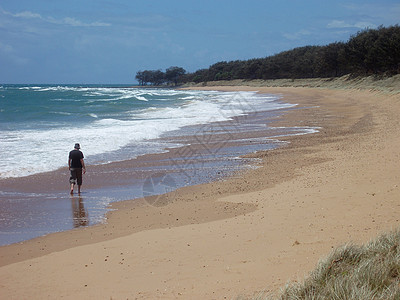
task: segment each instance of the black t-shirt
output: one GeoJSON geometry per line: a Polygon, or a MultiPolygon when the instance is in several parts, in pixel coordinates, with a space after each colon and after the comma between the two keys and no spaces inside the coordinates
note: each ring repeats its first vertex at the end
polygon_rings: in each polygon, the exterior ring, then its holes
{"type": "Polygon", "coordinates": [[[69,155],[69,159],[71,159],[71,168],[82,168],[81,159],[85,158],[84,157],[83,153],[80,151],[75,149],[75,150],[70,151],[69,155]]]}

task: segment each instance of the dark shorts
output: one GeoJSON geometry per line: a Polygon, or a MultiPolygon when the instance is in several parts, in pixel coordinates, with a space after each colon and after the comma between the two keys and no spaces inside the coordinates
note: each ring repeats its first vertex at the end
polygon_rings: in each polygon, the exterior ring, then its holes
{"type": "Polygon", "coordinates": [[[70,171],[70,182],[71,184],[75,184],[82,185],[82,168],[71,168],[70,171]]]}

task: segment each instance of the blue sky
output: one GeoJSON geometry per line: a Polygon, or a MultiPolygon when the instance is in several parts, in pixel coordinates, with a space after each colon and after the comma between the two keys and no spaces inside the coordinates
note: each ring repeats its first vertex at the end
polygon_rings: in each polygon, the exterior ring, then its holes
{"type": "Polygon", "coordinates": [[[375,1],[361,0],[335,1],[315,0],[248,0],[244,1],[230,0],[149,0],[145,1],[101,0],[1,0],[0,5],[0,83],[133,83],[137,71],[147,69],[165,69],[171,66],[180,66],[191,72],[208,66],[219,61],[264,57],[297,47],[308,45],[324,45],[337,41],[347,41],[351,35],[367,27],[374,28],[380,25],[388,26],[400,23],[400,0],[383,0],[375,1]]]}

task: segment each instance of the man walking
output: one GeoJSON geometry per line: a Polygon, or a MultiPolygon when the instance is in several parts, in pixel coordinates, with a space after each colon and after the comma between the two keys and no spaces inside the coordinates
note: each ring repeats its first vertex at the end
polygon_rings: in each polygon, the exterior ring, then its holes
{"type": "Polygon", "coordinates": [[[78,193],[80,194],[81,187],[82,183],[82,172],[84,175],[86,171],[84,161],[83,159],[84,157],[83,153],[79,150],[81,148],[80,147],[79,143],[75,143],[74,150],[70,151],[69,154],[68,164],[71,176],[70,177],[70,194],[72,195],[74,191],[74,186],[77,182],[78,188],[78,193]]]}

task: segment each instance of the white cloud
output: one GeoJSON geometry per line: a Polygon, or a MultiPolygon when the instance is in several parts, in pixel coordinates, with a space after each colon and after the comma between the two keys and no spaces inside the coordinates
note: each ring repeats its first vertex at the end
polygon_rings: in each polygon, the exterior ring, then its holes
{"type": "Polygon", "coordinates": [[[11,16],[15,18],[30,19],[38,19],[48,23],[61,25],[65,25],[77,27],[104,27],[111,26],[111,24],[102,22],[97,22],[86,23],[71,17],[66,17],[62,19],[58,19],[51,17],[44,17],[40,14],[29,11],[25,11],[17,13],[14,14],[9,12],[2,9],[0,9],[2,13],[11,16]]]}
{"type": "Polygon", "coordinates": [[[20,13],[14,14],[6,12],[5,13],[15,17],[28,18],[34,18],[43,19],[41,15],[36,13],[33,13],[29,11],[25,11],[20,13]]]}
{"type": "Polygon", "coordinates": [[[53,20],[52,19],[53,23],[58,24],[68,25],[76,27],[104,27],[111,26],[111,24],[107,23],[100,22],[84,23],[80,21],[70,17],[67,17],[61,20],[53,20]]]}
{"type": "Polygon", "coordinates": [[[359,22],[351,23],[341,20],[334,20],[327,24],[327,28],[334,29],[341,28],[339,29],[348,28],[357,28],[361,29],[370,28],[374,28],[378,27],[376,25],[369,22],[359,22]]]}

